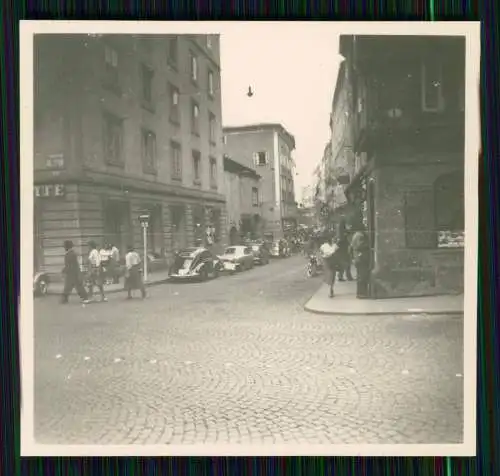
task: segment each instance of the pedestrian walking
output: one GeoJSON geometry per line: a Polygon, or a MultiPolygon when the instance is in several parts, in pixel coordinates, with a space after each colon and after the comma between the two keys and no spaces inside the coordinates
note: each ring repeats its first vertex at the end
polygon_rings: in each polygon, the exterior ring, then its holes
{"type": "Polygon", "coordinates": [[[328,273],[329,295],[330,299],[334,297],[334,287],[337,274],[343,265],[342,258],[341,254],[339,253],[339,249],[338,245],[334,241],[333,236],[328,236],[320,247],[320,252],[322,259],[324,263],[324,266],[328,273]]]}
{"type": "Polygon", "coordinates": [[[89,269],[89,289],[88,293],[90,298],[93,298],[94,291],[94,287],[98,288],[101,295],[101,302],[106,302],[107,300],[104,291],[104,282],[103,269],[101,263],[101,257],[95,242],[91,241],[89,244],[90,252],[88,257],[89,269]]]}
{"type": "Polygon", "coordinates": [[[101,265],[103,273],[102,272],[104,284],[109,284],[112,282],[111,273],[111,246],[107,243],[105,243],[100,250],[99,253],[101,261],[101,265]]]}
{"type": "Polygon", "coordinates": [[[66,305],[69,301],[69,296],[75,287],[83,305],[89,302],[87,293],[83,285],[83,279],[82,275],[76,254],[73,248],[73,242],[70,240],[65,240],[64,245],[65,252],[63,273],[64,277],[64,288],[61,303],[66,305]]]}
{"type": "Polygon", "coordinates": [[[369,297],[370,264],[370,250],[367,236],[364,230],[360,228],[354,235],[352,239],[351,246],[354,264],[355,264],[357,273],[357,298],[362,299],[369,297]]]}
{"type": "Polygon", "coordinates": [[[143,299],[146,297],[146,292],[142,276],[141,269],[141,259],[139,255],[132,246],[128,246],[128,251],[125,258],[126,266],[125,285],[125,289],[127,292],[127,299],[132,299],[132,291],[138,288],[141,292],[141,295],[143,299]]]}
{"type": "Polygon", "coordinates": [[[114,285],[119,283],[119,275],[120,255],[119,250],[113,243],[111,246],[111,261],[112,273],[113,281],[114,285]]]}

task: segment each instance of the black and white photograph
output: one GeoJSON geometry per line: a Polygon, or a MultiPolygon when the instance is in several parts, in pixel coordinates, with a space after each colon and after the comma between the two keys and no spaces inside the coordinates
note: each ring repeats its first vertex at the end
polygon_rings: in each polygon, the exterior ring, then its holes
{"type": "Polygon", "coordinates": [[[476,353],[480,23],[442,23],[22,21],[21,26],[21,126],[22,294],[21,298],[22,412],[22,455],[203,455],[475,455],[476,353]]]}

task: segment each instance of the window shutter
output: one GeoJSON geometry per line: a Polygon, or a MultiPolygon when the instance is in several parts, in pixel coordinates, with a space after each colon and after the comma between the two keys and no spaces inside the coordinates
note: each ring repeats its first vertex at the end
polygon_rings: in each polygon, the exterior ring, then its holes
{"type": "Polygon", "coordinates": [[[253,152],[253,159],[254,165],[258,165],[259,157],[259,155],[256,151],[254,154],[253,152]]]}

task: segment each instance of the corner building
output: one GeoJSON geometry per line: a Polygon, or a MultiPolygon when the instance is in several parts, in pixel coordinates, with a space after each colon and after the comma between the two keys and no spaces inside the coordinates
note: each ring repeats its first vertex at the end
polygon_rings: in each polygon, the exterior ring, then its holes
{"type": "Polygon", "coordinates": [[[122,252],[130,242],[142,250],[142,230],[137,216],[144,210],[152,215],[147,237],[149,251],[168,258],[174,250],[194,244],[208,224],[215,227],[219,242],[226,242],[222,144],[219,37],[215,35],[79,35],[36,35],[34,42],[34,101],[35,267],[59,274],[63,264],[62,240],[72,239],[79,254],[86,253],[89,240],[114,242],[122,252]]]}
{"type": "MultiPolygon", "coordinates": [[[[332,121],[341,132],[347,153],[335,154],[336,167],[343,177],[343,190],[349,202],[343,206],[345,215],[355,221],[361,216],[368,229],[372,254],[370,293],[375,298],[462,293],[464,284],[465,76],[465,37],[399,36],[345,36],[340,38],[340,54],[345,57],[338,86],[344,89],[346,99],[341,107],[334,109],[332,121]],[[350,132],[343,118],[349,118],[350,132]]],[[[342,97],[341,91],[336,91],[336,97],[342,97]]]]}

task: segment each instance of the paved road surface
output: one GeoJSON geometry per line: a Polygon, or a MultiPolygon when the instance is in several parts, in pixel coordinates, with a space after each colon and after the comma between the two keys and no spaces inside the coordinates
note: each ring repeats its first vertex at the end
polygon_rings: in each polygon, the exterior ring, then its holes
{"type": "Polygon", "coordinates": [[[458,443],[462,441],[463,357],[462,317],[360,316],[322,316],[304,312],[303,305],[320,285],[320,278],[309,280],[304,277],[304,258],[295,257],[237,275],[199,284],[166,284],[150,288],[148,300],[127,302],[121,294],[110,295],[108,303],[98,303],[82,308],[74,296],[72,305],[60,306],[54,296],[35,301],[35,437],[39,443],[85,444],[298,443],[342,444],[349,443],[458,443]]]}

